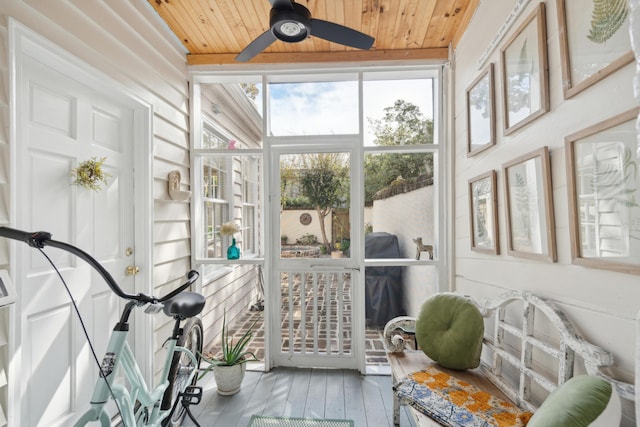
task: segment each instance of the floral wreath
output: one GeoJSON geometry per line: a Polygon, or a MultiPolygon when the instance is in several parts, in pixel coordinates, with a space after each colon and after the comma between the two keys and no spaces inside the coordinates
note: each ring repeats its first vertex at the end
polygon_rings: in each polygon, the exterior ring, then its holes
{"type": "Polygon", "coordinates": [[[102,187],[101,183],[108,184],[108,180],[111,176],[105,172],[102,167],[107,157],[104,157],[98,160],[94,157],[79,164],[76,168],[72,169],[71,174],[75,179],[73,184],[78,185],[90,190],[99,191],[102,187]]]}

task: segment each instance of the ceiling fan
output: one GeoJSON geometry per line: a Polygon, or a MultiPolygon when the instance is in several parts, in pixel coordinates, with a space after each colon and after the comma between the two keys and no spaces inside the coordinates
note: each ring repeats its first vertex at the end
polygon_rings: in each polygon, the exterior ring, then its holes
{"type": "Polygon", "coordinates": [[[289,0],[269,0],[272,6],[270,13],[270,29],[252,41],[235,59],[240,62],[246,62],[262,51],[277,40],[289,43],[299,42],[310,36],[318,37],[325,40],[360,49],[368,49],[372,46],[375,39],[363,33],[335,23],[312,18],[309,10],[300,4],[289,0]]]}

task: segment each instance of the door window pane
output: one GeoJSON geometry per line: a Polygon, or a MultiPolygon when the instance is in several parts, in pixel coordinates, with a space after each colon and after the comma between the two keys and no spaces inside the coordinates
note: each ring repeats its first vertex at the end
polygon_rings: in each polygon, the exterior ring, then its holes
{"type": "Polygon", "coordinates": [[[350,177],[350,158],[348,153],[338,152],[321,153],[293,154],[280,156],[279,171],[280,169],[281,214],[280,218],[281,258],[348,257],[350,244],[349,223],[350,177]]]}

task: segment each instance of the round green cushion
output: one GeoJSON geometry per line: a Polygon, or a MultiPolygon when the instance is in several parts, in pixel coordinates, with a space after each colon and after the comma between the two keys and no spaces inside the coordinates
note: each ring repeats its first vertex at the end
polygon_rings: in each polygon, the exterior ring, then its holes
{"type": "Polygon", "coordinates": [[[545,400],[541,406],[534,414],[526,427],[606,427],[619,426],[621,418],[621,405],[619,396],[610,383],[597,377],[586,375],[580,375],[574,377],[552,392],[545,400]]]}
{"type": "Polygon", "coordinates": [[[416,321],[416,338],[417,342],[426,355],[443,366],[451,369],[462,370],[475,368],[479,366],[484,332],[484,323],[483,318],[479,310],[473,302],[463,296],[451,293],[439,293],[429,298],[423,303],[416,321]]]}

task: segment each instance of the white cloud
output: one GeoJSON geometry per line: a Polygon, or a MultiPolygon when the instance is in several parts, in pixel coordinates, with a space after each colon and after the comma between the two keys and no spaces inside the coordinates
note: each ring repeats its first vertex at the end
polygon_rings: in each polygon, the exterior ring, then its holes
{"type": "MultiPolygon", "coordinates": [[[[307,135],[354,134],[358,132],[358,103],[357,82],[352,81],[344,82],[275,84],[271,89],[270,107],[271,111],[271,128],[274,135],[307,135]]],[[[392,106],[396,100],[402,99],[418,106],[425,117],[433,118],[432,97],[432,82],[430,79],[398,80],[364,81],[364,126],[365,130],[369,127],[368,118],[381,119],[384,115],[384,108],[392,106]]],[[[373,135],[365,131],[365,145],[373,145],[373,135]]]]}

